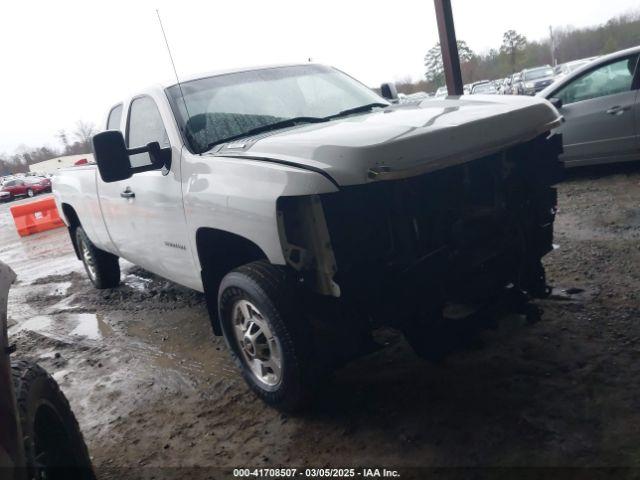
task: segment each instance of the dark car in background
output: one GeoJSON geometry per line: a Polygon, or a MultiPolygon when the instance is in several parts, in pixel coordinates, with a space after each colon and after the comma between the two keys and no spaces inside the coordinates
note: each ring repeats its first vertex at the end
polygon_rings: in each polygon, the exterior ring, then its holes
{"type": "Polygon", "coordinates": [[[546,66],[538,67],[530,69],[526,69],[521,72],[520,94],[528,95],[532,96],[541,91],[545,88],[553,83],[555,79],[554,69],[551,66],[547,65],[546,66]]]}

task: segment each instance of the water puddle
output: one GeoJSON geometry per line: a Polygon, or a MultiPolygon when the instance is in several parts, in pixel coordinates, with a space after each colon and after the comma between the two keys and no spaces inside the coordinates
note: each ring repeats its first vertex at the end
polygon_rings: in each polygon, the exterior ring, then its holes
{"type": "Polygon", "coordinates": [[[87,338],[91,340],[98,340],[111,335],[114,332],[112,328],[98,316],[94,314],[85,313],[83,314],[74,314],[74,316],[77,320],[77,325],[75,329],[71,331],[71,335],[75,335],[87,338]]]}
{"type": "Polygon", "coordinates": [[[100,340],[113,334],[113,330],[100,316],[90,313],[64,313],[56,315],[38,315],[18,323],[11,328],[9,332],[10,335],[18,333],[22,331],[31,331],[52,338],[63,341],[69,341],[74,337],[94,341],[100,340]]]}
{"type": "Polygon", "coordinates": [[[195,312],[191,310],[172,311],[170,315],[149,316],[145,321],[127,321],[126,326],[126,337],[130,339],[127,348],[137,350],[138,354],[149,358],[151,362],[159,368],[184,371],[196,377],[205,378],[237,378],[237,371],[231,360],[224,341],[220,338],[215,338],[211,333],[209,320],[205,312],[195,312]],[[137,340],[132,343],[131,339],[137,340]]]}

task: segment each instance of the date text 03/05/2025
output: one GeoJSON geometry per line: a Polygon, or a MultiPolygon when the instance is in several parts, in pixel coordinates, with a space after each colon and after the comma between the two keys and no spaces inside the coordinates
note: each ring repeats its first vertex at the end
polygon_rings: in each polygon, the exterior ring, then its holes
{"type": "Polygon", "coordinates": [[[384,468],[363,468],[359,469],[351,468],[308,468],[304,469],[290,468],[256,468],[252,469],[246,468],[233,469],[233,474],[234,478],[293,478],[297,477],[308,478],[355,478],[359,477],[364,478],[400,478],[400,474],[397,470],[393,470],[384,468]]]}

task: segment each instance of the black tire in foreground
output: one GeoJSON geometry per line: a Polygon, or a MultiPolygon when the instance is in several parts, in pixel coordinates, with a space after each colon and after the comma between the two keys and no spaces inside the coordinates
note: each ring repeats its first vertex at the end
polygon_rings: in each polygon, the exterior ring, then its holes
{"type": "Polygon", "coordinates": [[[83,263],[88,276],[96,288],[101,289],[114,288],[118,286],[120,282],[120,270],[118,257],[110,253],[97,248],[91,241],[81,227],[77,227],[75,233],[76,243],[80,257],[83,263]]]}
{"type": "Polygon", "coordinates": [[[40,479],[91,480],[95,478],[87,448],[75,417],[66,398],[55,381],[46,371],[36,364],[25,361],[12,362],[12,376],[23,437],[29,479],[40,479]]]}
{"type": "Polygon", "coordinates": [[[218,299],[219,316],[224,337],[234,360],[251,389],[267,404],[284,411],[297,411],[308,403],[316,377],[310,328],[302,307],[297,300],[297,283],[285,268],[272,265],[265,261],[258,261],[240,267],[226,275],[221,282],[218,299]]]}

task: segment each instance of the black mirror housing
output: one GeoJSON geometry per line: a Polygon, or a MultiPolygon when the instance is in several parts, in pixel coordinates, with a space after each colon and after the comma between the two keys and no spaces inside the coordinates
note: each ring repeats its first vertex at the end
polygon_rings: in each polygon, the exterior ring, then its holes
{"type": "Polygon", "coordinates": [[[132,176],[129,153],[126,147],[122,132],[115,130],[108,130],[94,135],[92,140],[94,155],[102,180],[107,183],[128,179],[132,176]]]}
{"type": "Polygon", "coordinates": [[[397,90],[395,84],[391,83],[383,83],[380,88],[381,94],[385,99],[392,101],[398,101],[398,95],[397,90]]]}
{"type": "Polygon", "coordinates": [[[561,109],[563,105],[563,103],[562,99],[555,97],[553,97],[549,99],[550,103],[557,109],[561,109]]]}
{"type": "Polygon", "coordinates": [[[122,132],[115,130],[108,130],[94,135],[92,140],[94,155],[102,180],[107,183],[128,179],[135,173],[165,168],[169,169],[171,165],[171,148],[160,148],[159,142],[152,142],[143,147],[127,149],[122,132]],[[131,167],[130,156],[140,153],[149,153],[151,164],[138,167],[131,167]]]}

